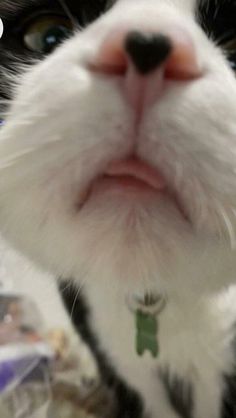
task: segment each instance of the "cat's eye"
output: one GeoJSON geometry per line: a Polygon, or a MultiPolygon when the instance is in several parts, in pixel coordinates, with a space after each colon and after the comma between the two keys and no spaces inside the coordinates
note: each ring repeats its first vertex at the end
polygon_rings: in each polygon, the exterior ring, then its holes
{"type": "Polygon", "coordinates": [[[59,44],[64,40],[71,34],[73,29],[73,25],[70,19],[66,17],[57,15],[44,15],[37,18],[29,23],[26,27],[23,34],[23,40],[24,44],[29,50],[41,53],[49,53],[59,44]]]}

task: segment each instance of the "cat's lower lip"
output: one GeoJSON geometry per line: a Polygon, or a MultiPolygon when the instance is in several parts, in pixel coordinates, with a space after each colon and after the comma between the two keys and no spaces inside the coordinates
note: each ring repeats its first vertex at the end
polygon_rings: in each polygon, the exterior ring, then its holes
{"type": "Polygon", "coordinates": [[[126,175],[113,176],[107,175],[98,178],[94,183],[92,187],[93,191],[100,192],[104,192],[110,190],[122,193],[134,193],[138,194],[151,193],[149,192],[156,193],[162,193],[162,190],[157,190],[150,184],[141,179],[132,176],[126,175]]]}
{"type": "Polygon", "coordinates": [[[163,175],[155,168],[137,158],[132,156],[123,160],[114,161],[109,164],[104,173],[104,176],[114,180],[117,183],[125,187],[129,186],[138,187],[143,189],[145,187],[154,189],[158,192],[163,192],[167,187],[167,183],[163,175]]]}
{"type": "Polygon", "coordinates": [[[110,191],[129,194],[133,193],[132,195],[136,194],[136,196],[147,194],[151,192],[162,193],[166,190],[167,184],[164,177],[157,169],[152,167],[143,161],[133,156],[122,160],[117,160],[110,163],[103,172],[94,182],[92,186],[92,192],[101,192],[110,191]]]}
{"type": "Polygon", "coordinates": [[[114,193],[119,195],[121,199],[125,198],[139,200],[143,200],[155,198],[158,196],[166,198],[175,205],[183,219],[188,222],[191,222],[181,201],[175,192],[171,191],[164,176],[156,169],[137,159],[132,157],[123,161],[117,161],[110,163],[102,175],[95,179],[91,186],[87,191],[85,201],[95,195],[100,196],[104,194],[106,199],[114,193]]]}

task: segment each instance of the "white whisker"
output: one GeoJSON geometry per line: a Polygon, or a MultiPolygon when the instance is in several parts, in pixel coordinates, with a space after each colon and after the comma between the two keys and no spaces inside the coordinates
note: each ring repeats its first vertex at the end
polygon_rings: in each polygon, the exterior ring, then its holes
{"type": "Polygon", "coordinates": [[[71,320],[73,318],[73,314],[75,309],[76,303],[78,299],[78,297],[84,285],[84,282],[82,282],[78,287],[78,289],[76,293],[72,307],[71,306],[70,316],[71,320]]]}
{"type": "Polygon", "coordinates": [[[218,202],[217,201],[216,206],[218,212],[226,227],[230,241],[231,248],[233,251],[236,247],[236,242],[235,231],[233,227],[232,223],[229,217],[229,216],[223,206],[223,205],[218,202]]]}

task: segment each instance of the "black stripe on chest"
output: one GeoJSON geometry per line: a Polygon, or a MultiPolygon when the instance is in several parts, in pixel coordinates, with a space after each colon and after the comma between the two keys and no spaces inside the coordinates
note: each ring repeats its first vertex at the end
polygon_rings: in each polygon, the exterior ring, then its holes
{"type": "Polygon", "coordinates": [[[236,418],[236,371],[235,374],[231,376],[225,376],[224,379],[225,386],[223,402],[222,407],[222,411],[221,418],[236,418]]]}
{"type": "Polygon", "coordinates": [[[178,376],[173,375],[169,372],[168,368],[167,368],[159,373],[160,378],[163,384],[169,401],[174,410],[179,414],[181,418],[193,418],[193,389],[190,383],[180,379],[178,376]]]}

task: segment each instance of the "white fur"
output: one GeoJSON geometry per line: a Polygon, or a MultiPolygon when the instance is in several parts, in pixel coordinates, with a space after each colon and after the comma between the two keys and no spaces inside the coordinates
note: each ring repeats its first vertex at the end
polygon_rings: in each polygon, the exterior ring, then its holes
{"type": "Polygon", "coordinates": [[[155,375],[158,366],[169,365],[172,371],[186,377],[196,385],[195,418],[219,418],[219,410],[221,387],[221,373],[229,370],[232,365],[231,340],[232,313],[231,308],[220,316],[217,306],[214,310],[208,299],[210,295],[235,281],[236,171],[236,80],[221,51],[209,40],[196,23],[193,15],[194,3],[190,1],[121,0],[108,12],[85,30],[67,41],[45,60],[31,68],[23,75],[16,90],[6,123],[0,134],[0,221],[2,231],[12,244],[46,269],[56,274],[74,278],[83,285],[92,309],[95,329],[122,374],[141,391],[154,418],[176,418],[166,401],[155,375]],[[95,55],[103,40],[111,32],[121,28],[126,29],[152,30],[166,33],[171,30],[185,30],[192,39],[199,64],[204,72],[203,78],[190,82],[169,82],[162,96],[144,116],[138,134],[134,137],[133,112],[123,96],[119,78],[91,73],[85,63],[95,55]],[[180,198],[192,222],[185,222],[171,200],[158,197],[140,201],[132,194],[121,200],[119,193],[108,191],[102,195],[96,194],[78,210],[84,192],[92,180],[103,171],[110,161],[127,156],[135,148],[139,157],[159,168],[180,198]],[[160,334],[161,356],[159,360],[139,359],[135,354],[133,345],[134,329],[133,319],[125,302],[127,294],[147,290],[167,293],[169,302],[160,320],[160,334]]]}

